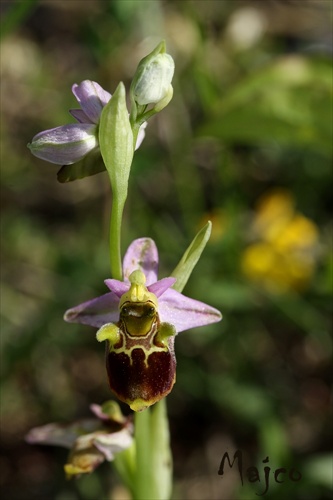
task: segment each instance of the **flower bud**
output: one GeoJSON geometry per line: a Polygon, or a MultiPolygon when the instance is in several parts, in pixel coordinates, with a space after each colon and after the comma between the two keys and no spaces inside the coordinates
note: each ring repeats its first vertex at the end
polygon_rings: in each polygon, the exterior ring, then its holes
{"type": "Polygon", "coordinates": [[[70,165],[81,160],[91,151],[98,146],[96,130],[96,125],[92,124],[70,124],[41,132],[33,137],[32,142],[27,145],[33,155],[44,160],[60,165],[70,165]]]}
{"type": "Polygon", "coordinates": [[[171,83],[174,72],[174,62],[172,57],[165,52],[165,43],[161,42],[149,55],[142,59],[139,64],[131,86],[131,92],[134,99],[139,105],[156,104],[167,96],[170,92],[171,83]]]}

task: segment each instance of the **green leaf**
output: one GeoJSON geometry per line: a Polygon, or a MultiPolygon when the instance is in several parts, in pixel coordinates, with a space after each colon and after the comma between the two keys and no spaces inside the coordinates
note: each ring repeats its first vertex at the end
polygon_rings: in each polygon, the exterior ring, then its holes
{"type": "Polygon", "coordinates": [[[222,96],[207,124],[200,130],[199,134],[215,136],[228,143],[262,144],[269,142],[284,146],[306,147],[326,155],[332,156],[332,76],[331,61],[297,56],[290,56],[279,59],[272,64],[248,76],[237,84],[227,93],[222,96]]]}
{"type": "Polygon", "coordinates": [[[70,165],[65,165],[59,170],[57,174],[57,178],[60,183],[64,183],[80,179],[97,174],[106,170],[103,162],[98,148],[90,153],[80,161],[74,164],[70,165]]]}
{"type": "Polygon", "coordinates": [[[333,459],[333,455],[329,453],[320,454],[314,455],[305,461],[303,468],[303,472],[304,476],[312,481],[317,484],[321,485],[330,489],[332,488],[332,481],[333,459]]]}
{"type": "Polygon", "coordinates": [[[177,280],[173,288],[178,291],[181,292],[185,286],[207,243],[209,239],[211,232],[212,225],[210,220],[198,233],[193,240],[190,245],[185,252],[179,263],[176,267],[171,274],[171,276],[176,278],[177,280]]]}

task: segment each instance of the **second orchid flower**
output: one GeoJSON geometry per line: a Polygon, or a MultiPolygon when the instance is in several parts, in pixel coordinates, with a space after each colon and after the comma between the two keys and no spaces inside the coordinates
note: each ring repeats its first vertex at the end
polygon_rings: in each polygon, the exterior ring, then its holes
{"type": "Polygon", "coordinates": [[[220,312],[209,305],[187,297],[172,288],[177,279],[170,277],[157,281],[158,253],[154,241],[148,238],[142,238],[132,242],[125,255],[123,263],[123,271],[124,281],[110,279],[104,280],[111,292],[68,310],[65,315],[65,321],[87,324],[99,328],[96,338],[100,341],[107,340],[106,362],[110,386],[119,399],[127,403],[134,411],[140,411],[157,402],[171,391],[175,381],[176,361],[174,350],[175,334],[191,328],[210,324],[219,321],[222,317],[220,312]]]}

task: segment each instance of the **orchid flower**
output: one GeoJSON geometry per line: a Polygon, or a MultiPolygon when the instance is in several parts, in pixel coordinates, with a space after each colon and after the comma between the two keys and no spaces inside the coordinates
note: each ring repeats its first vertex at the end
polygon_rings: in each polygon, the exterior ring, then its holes
{"type": "MultiPolygon", "coordinates": [[[[112,97],[110,93],[104,90],[98,83],[89,80],[85,80],[79,84],[72,85],[72,91],[78,102],[81,108],[70,110],[71,115],[76,119],[78,123],[69,124],[43,131],[34,136],[31,143],[28,146],[31,152],[37,157],[55,164],[62,165],[70,165],[79,161],[98,148],[98,127],[102,110],[112,97]]],[[[139,131],[136,143],[136,149],[140,146],[144,138],[146,123],[143,123],[139,131]]]]}
{"type": "Polygon", "coordinates": [[[37,444],[61,446],[71,450],[67,462],[64,467],[66,473],[69,478],[78,476],[85,473],[89,473],[96,469],[105,460],[112,461],[116,454],[130,447],[133,441],[133,427],[130,421],[122,415],[119,407],[115,401],[108,401],[101,406],[96,404],[89,405],[91,410],[97,418],[84,419],[68,425],[64,425],[53,423],[31,429],[26,437],[26,441],[30,444],[37,444]]]}
{"type": "Polygon", "coordinates": [[[123,281],[112,279],[104,280],[110,292],[68,310],[63,318],[69,322],[78,322],[99,328],[97,341],[107,340],[106,362],[110,386],[119,399],[127,403],[134,411],[140,411],[157,402],[171,391],[175,381],[176,360],[174,353],[174,339],[176,334],[188,329],[216,322],[221,319],[221,313],[213,307],[185,296],[172,288],[176,280],[173,276],[157,281],[158,252],[154,241],[148,238],[141,238],[132,242],[125,255],[123,263],[123,281]]]}

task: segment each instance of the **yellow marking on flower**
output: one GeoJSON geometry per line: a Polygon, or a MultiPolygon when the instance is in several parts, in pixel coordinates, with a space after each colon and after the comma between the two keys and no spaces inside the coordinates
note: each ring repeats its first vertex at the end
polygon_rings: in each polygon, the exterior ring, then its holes
{"type": "Polygon", "coordinates": [[[155,352],[168,352],[168,348],[167,346],[163,347],[160,347],[153,345],[148,349],[147,350],[144,346],[136,345],[137,346],[133,346],[129,349],[123,348],[116,349],[116,348],[110,346],[110,352],[115,352],[116,354],[123,353],[127,355],[129,357],[131,366],[133,364],[132,355],[133,350],[137,349],[141,349],[145,356],[144,362],[147,369],[148,365],[148,360],[149,356],[155,352]]]}
{"type": "Polygon", "coordinates": [[[120,310],[125,302],[144,302],[151,301],[157,310],[158,304],[157,297],[153,293],[149,292],[146,286],[145,287],[146,278],[143,272],[138,270],[132,272],[129,278],[131,285],[129,291],[122,295],[119,305],[120,310]]]}
{"type": "Polygon", "coordinates": [[[106,358],[107,369],[110,387],[121,401],[125,402],[135,411],[141,411],[155,403],[170,392],[175,381],[175,372],[176,362],[173,349],[173,339],[169,339],[177,334],[174,326],[165,322],[161,323],[158,312],[158,301],[156,295],[150,292],[146,286],[146,278],[142,271],[138,270],[129,275],[130,286],[129,290],[121,296],[119,303],[119,320],[116,324],[110,323],[105,325],[100,328],[96,336],[98,341],[107,341],[106,358]]]}
{"type": "Polygon", "coordinates": [[[136,269],[129,277],[131,285],[129,291],[122,295],[119,305],[120,311],[120,321],[116,324],[110,323],[102,326],[97,332],[96,337],[99,342],[107,340],[109,343],[109,352],[113,352],[117,354],[123,353],[127,355],[132,365],[132,353],[134,349],[141,349],[144,353],[145,358],[144,361],[146,368],[148,365],[148,359],[151,354],[157,352],[168,352],[168,344],[167,339],[176,334],[175,330],[172,325],[165,323],[160,323],[157,310],[158,304],[157,298],[153,293],[149,292],[145,285],[146,277],[142,271],[136,269]]]}
{"type": "Polygon", "coordinates": [[[107,340],[109,341],[110,345],[113,345],[119,342],[120,338],[119,330],[118,326],[112,323],[111,323],[103,325],[96,334],[96,339],[100,342],[107,340]]]}
{"type": "Polygon", "coordinates": [[[133,401],[129,401],[128,403],[130,407],[133,411],[138,412],[145,410],[147,407],[151,406],[151,402],[149,401],[150,400],[146,401],[140,398],[137,398],[137,399],[133,401]]]}
{"type": "MultiPolygon", "coordinates": [[[[158,352],[168,352],[169,349],[167,339],[172,336],[176,335],[175,329],[172,325],[165,323],[160,324],[156,317],[156,320],[149,331],[143,336],[139,334],[137,336],[129,335],[125,324],[121,324],[120,327],[113,325],[105,325],[106,330],[112,331],[111,326],[114,326],[117,331],[117,342],[114,342],[115,336],[112,334],[109,338],[106,334],[105,339],[102,331],[102,335],[98,335],[97,339],[100,341],[105,340],[109,340],[109,352],[113,352],[117,354],[123,353],[127,355],[130,360],[131,366],[133,362],[132,355],[133,350],[140,349],[143,351],[145,357],[144,362],[146,367],[148,367],[148,359],[151,354],[158,352]],[[117,343],[120,345],[116,347],[117,343]]],[[[105,330],[103,326],[100,330],[105,330]]]]}

